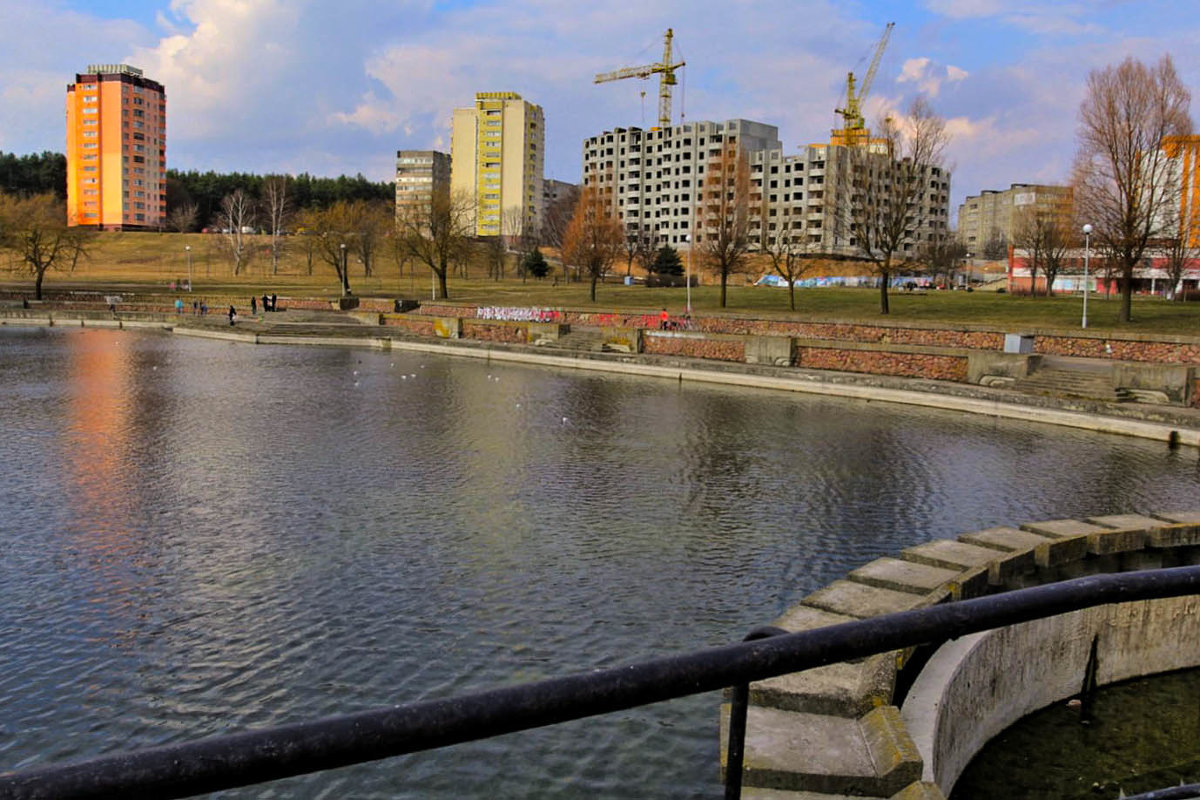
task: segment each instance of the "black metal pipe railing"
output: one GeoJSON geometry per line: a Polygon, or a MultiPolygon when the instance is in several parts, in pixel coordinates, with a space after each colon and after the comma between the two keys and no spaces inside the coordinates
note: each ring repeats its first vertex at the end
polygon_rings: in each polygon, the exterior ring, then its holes
{"type": "Polygon", "coordinates": [[[1200,594],[1200,567],[1176,568],[1094,576],[752,641],[528,684],[374,710],[94,758],[84,761],[0,774],[0,798],[185,797],[477,740],[721,689],[812,668],[1105,604],[1200,594]]]}
{"type": "MultiPolygon", "coordinates": [[[[749,682],[742,682],[733,687],[730,696],[730,711],[727,744],[725,791],[725,800],[740,800],[744,757],[744,745],[749,703],[749,682]]],[[[752,630],[743,640],[747,642],[787,634],[786,630],[772,626],[762,626],[752,630]]]]}
{"type": "Polygon", "coordinates": [[[1124,800],[1193,800],[1200,797],[1200,783],[1166,788],[1136,795],[1126,795],[1124,800]]]}

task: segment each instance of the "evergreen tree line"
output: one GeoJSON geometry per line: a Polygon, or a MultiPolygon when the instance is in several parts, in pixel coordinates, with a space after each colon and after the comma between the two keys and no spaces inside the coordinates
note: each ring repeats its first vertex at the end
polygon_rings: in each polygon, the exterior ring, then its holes
{"type": "Polygon", "coordinates": [[[66,159],[63,154],[46,151],[39,154],[31,154],[20,156],[10,153],[0,152],[0,192],[25,196],[52,193],[60,200],[66,200],[66,159]]]}
{"type": "MultiPolygon", "coordinates": [[[[227,173],[168,170],[167,177],[168,212],[193,203],[197,208],[196,225],[202,227],[212,222],[224,197],[239,189],[255,200],[261,199],[264,181],[268,176],[246,173],[227,173]]],[[[293,209],[327,208],[338,201],[394,202],[394,184],[390,182],[373,182],[359,174],[353,177],[322,178],[303,173],[289,178],[287,189],[289,204],[293,209]]],[[[24,196],[52,193],[61,201],[66,200],[66,155],[49,151],[21,156],[0,151],[0,192],[24,196]]]]}
{"type": "MultiPolygon", "coordinates": [[[[203,227],[212,225],[219,211],[222,199],[239,189],[255,201],[262,200],[264,181],[273,176],[248,173],[227,173],[167,170],[167,200],[168,214],[187,205],[196,205],[196,226],[203,227]]],[[[328,208],[338,201],[349,202],[357,201],[394,203],[395,193],[393,182],[372,182],[361,174],[351,177],[324,178],[302,173],[297,176],[288,176],[287,193],[289,207],[299,210],[328,208]]]]}

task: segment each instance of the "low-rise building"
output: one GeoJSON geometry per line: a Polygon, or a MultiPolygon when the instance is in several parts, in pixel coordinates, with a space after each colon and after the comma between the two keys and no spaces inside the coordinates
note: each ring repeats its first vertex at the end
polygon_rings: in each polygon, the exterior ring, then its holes
{"type": "Polygon", "coordinates": [[[1005,248],[1017,239],[1022,211],[1029,209],[1049,211],[1070,202],[1071,190],[1067,186],[1028,184],[1012,184],[1008,190],[984,190],[978,195],[967,197],[958,209],[958,239],[974,257],[980,257],[986,248],[1005,248]]]}
{"type": "Polygon", "coordinates": [[[412,212],[428,215],[435,198],[448,199],[450,188],[451,158],[448,154],[431,150],[402,150],[397,152],[395,187],[397,221],[412,212]]]}

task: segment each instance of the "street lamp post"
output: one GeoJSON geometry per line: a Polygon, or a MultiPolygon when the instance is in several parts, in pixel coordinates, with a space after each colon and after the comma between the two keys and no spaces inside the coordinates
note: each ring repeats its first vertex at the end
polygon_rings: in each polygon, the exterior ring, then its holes
{"type": "Polygon", "coordinates": [[[342,269],[341,280],[341,297],[347,297],[347,256],[346,245],[344,242],[339,245],[341,254],[342,269]]]}
{"type": "Polygon", "coordinates": [[[1090,224],[1085,224],[1082,229],[1085,239],[1084,269],[1083,276],[1083,297],[1082,328],[1087,329],[1087,314],[1089,287],[1090,234],[1092,233],[1094,227],[1090,224]]]}
{"type": "Polygon", "coordinates": [[[192,291],[192,269],[191,246],[186,244],[185,251],[187,260],[188,272],[188,288],[189,292],[192,291]]]}

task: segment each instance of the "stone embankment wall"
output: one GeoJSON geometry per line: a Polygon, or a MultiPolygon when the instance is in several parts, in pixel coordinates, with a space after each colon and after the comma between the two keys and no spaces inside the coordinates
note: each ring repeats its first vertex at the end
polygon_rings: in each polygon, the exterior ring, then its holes
{"type": "MultiPolygon", "coordinates": [[[[1114,373],[1115,388],[1140,390],[1162,402],[1200,407],[1200,377],[1194,373],[1200,364],[1200,339],[1131,333],[1115,338],[1110,335],[1070,335],[1041,331],[1031,332],[1034,355],[1011,355],[1022,363],[1002,363],[992,356],[1002,354],[1006,333],[975,326],[914,326],[897,323],[872,324],[775,320],[727,315],[672,317],[668,329],[661,330],[658,315],[543,308],[537,312],[559,324],[624,331],[620,350],[627,350],[628,331],[639,331],[640,352],[656,355],[787,366],[993,385],[1024,377],[1036,368],[1037,355],[1073,355],[1114,360],[1129,365],[1114,373]],[[774,342],[769,360],[756,340],[774,342]],[[1163,365],[1176,369],[1170,376],[1153,370],[1163,365]],[[1136,366],[1140,363],[1152,368],[1148,373],[1136,366]]],[[[487,341],[522,342],[521,322],[504,319],[505,312],[518,315],[530,309],[483,308],[432,303],[404,316],[463,319],[462,337],[487,341]]],[[[393,324],[392,315],[384,314],[385,324],[393,324]]]]}
{"type": "MultiPolygon", "coordinates": [[[[769,336],[883,344],[901,344],[974,350],[1002,350],[1006,332],[982,326],[913,325],[909,323],[873,323],[809,322],[755,318],[731,315],[690,316],[687,330],[699,333],[769,336]]],[[[1189,337],[1136,333],[1066,335],[1057,331],[1030,330],[1023,332],[1034,337],[1034,352],[1038,354],[1076,356],[1159,363],[1178,363],[1200,366],[1200,339],[1189,337]]],[[[606,313],[563,309],[557,311],[564,323],[588,327],[629,327],[658,328],[658,316],[653,314],[606,313]]],[[[476,305],[424,304],[412,313],[433,316],[475,317],[476,305]]]]}
{"type": "MultiPolygon", "coordinates": [[[[746,745],[743,797],[747,800],[836,800],[847,796],[914,800],[947,796],[962,769],[987,740],[1029,712],[1079,692],[1094,636],[1098,644],[1100,684],[1200,664],[1200,598],[1186,597],[1102,607],[962,638],[943,647],[921,668],[913,650],[886,652],[854,663],[841,663],[752,684],[746,745]],[[920,670],[902,709],[895,706],[898,677],[907,668],[920,670]]],[[[800,631],[1090,574],[1200,564],[1200,510],[1039,522],[962,534],[955,540],[937,540],[906,549],[896,558],[880,558],[815,592],[772,624],[789,631],[800,631]]],[[[722,751],[724,755],[728,708],[722,709],[722,751]]]]}

